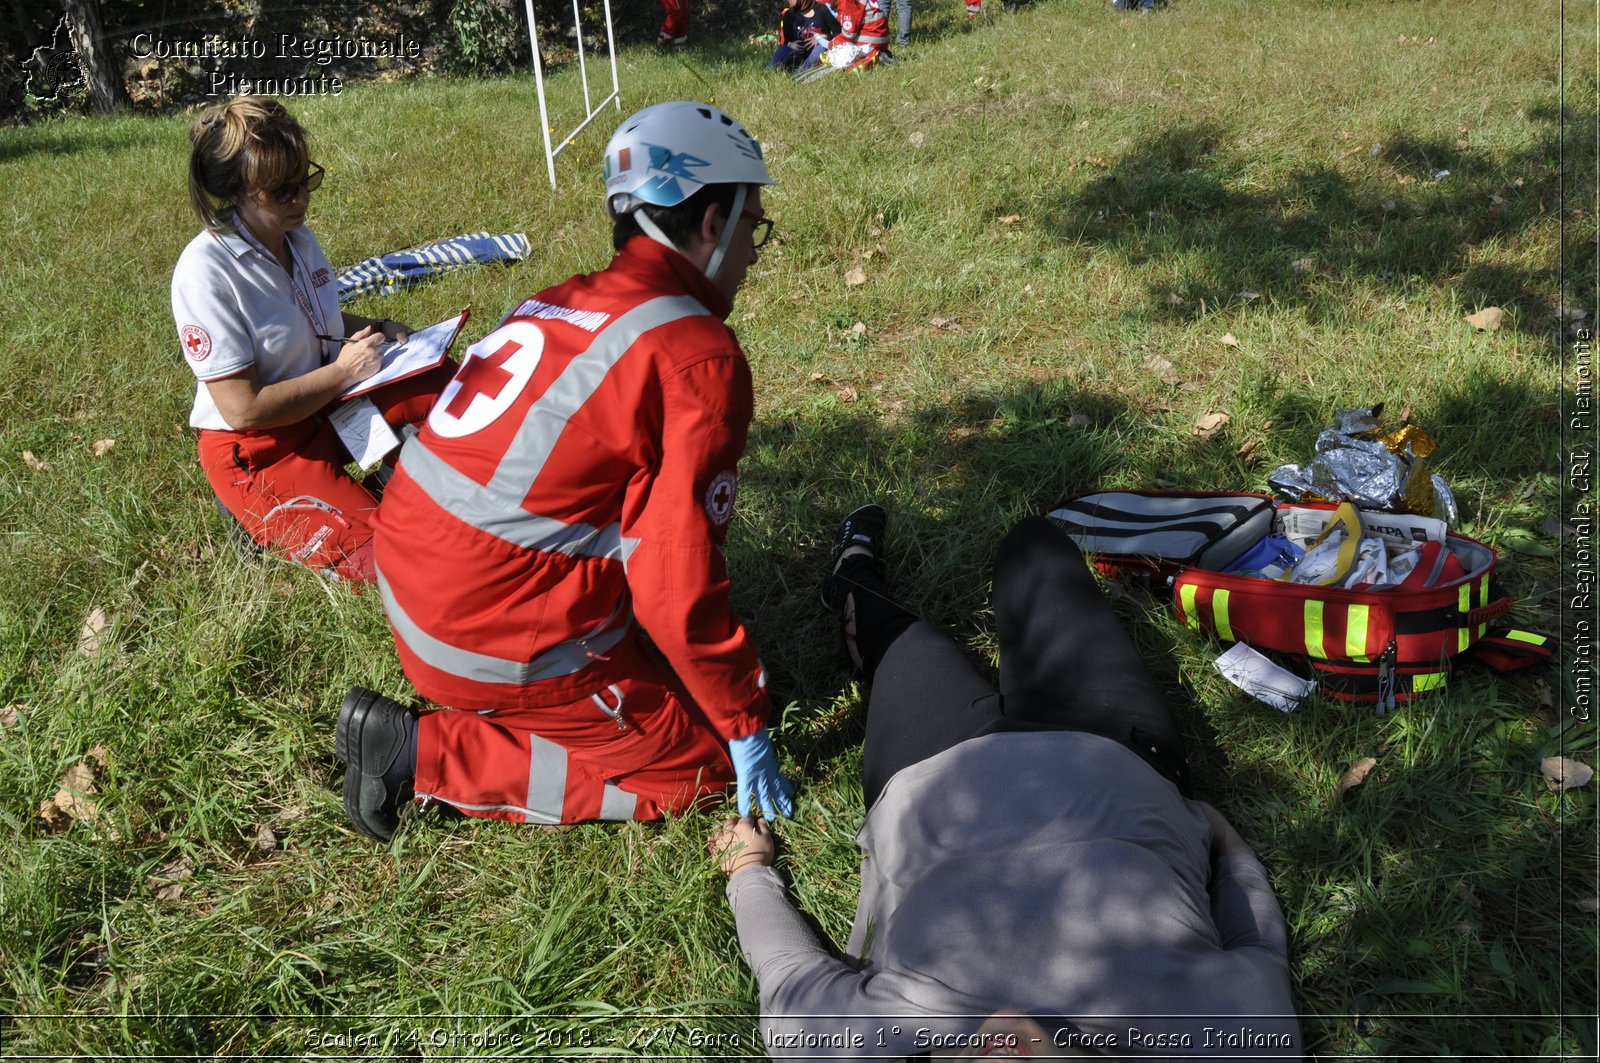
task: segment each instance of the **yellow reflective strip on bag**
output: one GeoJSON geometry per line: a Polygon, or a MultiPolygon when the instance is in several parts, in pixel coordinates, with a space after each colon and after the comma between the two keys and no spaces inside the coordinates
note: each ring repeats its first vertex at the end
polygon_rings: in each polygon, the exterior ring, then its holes
{"type": "Polygon", "coordinates": [[[1348,607],[1345,655],[1354,661],[1362,663],[1368,663],[1370,658],[1365,655],[1370,607],[1362,604],[1353,604],[1348,607]]]}
{"type": "MultiPolygon", "coordinates": [[[[1465,582],[1458,589],[1458,610],[1464,620],[1471,610],[1472,588],[1470,582],[1465,582]]],[[[1458,652],[1465,652],[1470,646],[1472,636],[1470,627],[1463,627],[1458,629],[1458,652]]]]}
{"type": "Polygon", "coordinates": [[[1317,659],[1326,659],[1327,656],[1323,648],[1324,631],[1323,626],[1323,617],[1325,602],[1307,599],[1304,605],[1305,644],[1308,655],[1317,659]]]}
{"type": "Polygon", "coordinates": [[[1199,619],[1196,608],[1196,587],[1193,583],[1183,585],[1179,591],[1180,602],[1187,626],[1198,631],[1200,627],[1199,619]]]}
{"type": "MultiPolygon", "coordinates": [[[[1480,583],[1479,608],[1489,605],[1489,577],[1486,573],[1480,583]]],[[[1478,626],[1477,634],[1480,638],[1484,636],[1487,630],[1488,625],[1487,621],[1478,626]]]]}
{"type": "Polygon", "coordinates": [[[1212,608],[1214,625],[1217,634],[1222,640],[1233,641],[1234,637],[1230,624],[1228,606],[1230,592],[1225,589],[1216,589],[1213,594],[1212,601],[1212,608]]]}
{"type": "Polygon", "coordinates": [[[1415,674],[1412,678],[1412,691],[1418,693],[1443,687],[1447,684],[1448,672],[1415,674]]]}
{"type": "Polygon", "coordinates": [[[1538,646],[1542,646],[1549,641],[1547,636],[1541,635],[1533,632],[1518,630],[1509,630],[1502,633],[1505,638],[1538,646]]]}

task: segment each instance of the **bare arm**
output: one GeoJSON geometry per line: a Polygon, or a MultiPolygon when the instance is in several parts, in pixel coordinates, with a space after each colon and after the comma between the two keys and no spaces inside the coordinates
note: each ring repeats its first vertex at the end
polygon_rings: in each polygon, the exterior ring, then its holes
{"type": "Polygon", "coordinates": [[[223,419],[236,431],[258,430],[285,426],[303,420],[320,410],[351,385],[372,375],[381,365],[382,333],[368,327],[360,330],[341,349],[335,361],[303,375],[263,386],[253,366],[232,376],[204,382],[223,419]]]}

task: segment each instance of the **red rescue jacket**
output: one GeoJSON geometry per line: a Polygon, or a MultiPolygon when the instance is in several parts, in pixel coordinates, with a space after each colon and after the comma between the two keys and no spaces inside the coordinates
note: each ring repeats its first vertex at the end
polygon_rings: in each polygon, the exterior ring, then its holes
{"type": "Polygon", "coordinates": [[[836,6],[836,12],[841,28],[840,39],[858,44],[882,47],[889,43],[889,32],[887,15],[881,0],[840,0],[836,6]]]}
{"type": "Polygon", "coordinates": [[[744,354],[723,319],[730,308],[718,290],[681,254],[638,236],[601,272],[575,277],[522,303],[491,333],[474,345],[420,433],[406,444],[374,524],[377,581],[406,673],[420,693],[438,703],[461,709],[551,707],[584,698],[636,669],[644,629],[722,738],[743,737],[765,725],[771,708],[752,638],[730,605],[723,547],[753,408],[752,382],[744,354]]]}

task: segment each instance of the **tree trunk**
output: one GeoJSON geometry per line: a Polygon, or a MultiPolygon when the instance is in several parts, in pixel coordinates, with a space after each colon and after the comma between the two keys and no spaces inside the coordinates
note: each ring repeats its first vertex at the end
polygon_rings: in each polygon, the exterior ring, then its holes
{"type": "Polygon", "coordinates": [[[62,7],[68,16],[71,42],[80,60],[92,104],[98,112],[107,113],[123,109],[130,103],[116,59],[106,45],[97,0],[61,0],[62,7]]]}

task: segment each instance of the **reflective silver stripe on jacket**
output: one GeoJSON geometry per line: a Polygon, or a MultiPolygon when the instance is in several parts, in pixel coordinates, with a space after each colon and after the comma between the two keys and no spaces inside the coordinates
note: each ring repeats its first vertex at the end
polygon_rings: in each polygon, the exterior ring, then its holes
{"type": "Polygon", "coordinates": [[[689,296],[664,296],[646,301],[624,314],[600,332],[584,351],[575,357],[528,411],[487,485],[481,485],[426,450],[419,437],[411,439],[401,451],[400,464],[430,498],[453,515],[473,527],[521,546],[527,538],[539,539],[561,534],[548,528],[520,531],[520,525],[540,520],[521,507],[569,421],[596,392],[613,366],[648,331],[686,317],[710,315],[703,305],[689,296]]]}
{"type": "Polygon", "coordinates": [[[582,522],[569,523],[532,513],[521,507],[521,497],[509,506],[488,497],[488,490],[438,457],[416,438],[405,447],[402,459],[407,472],[435,503],[476,529],[519,547],[569,555],[617,559],[625,564],[638,544],[637,540],[623,538],[618,521],[600,529],[582,522]]]}
{"type": "MultiPolygon", "coordinates": [[[[400,606],[381,570],[375,566],[375,578],[389,619],[399,637],[418,658],[431,667],[455,676],[479,682],[518,685],[569,675],[582,669],[623,640],[631,626],[631,620],[625,619],[618,627],[557,644],[529,661],[515,661],[456,647],[425,632],[400,606]]],[[[617,619],[620,609],[602,622],[601,628],[617,619]]]]}
{"type": "MultiPolygon", "coordinates": [[[[689,296],[663,296],[643,302],[600,331],[586,349],[575,357],[528,411],[487,485],[481,484],[444,461],[415,435],[404,444],[399,461],[415,484],[438,506],[473,528],[520,547],[577,557],[613,558],[626,564],[639,542],[622,536],[619,521],[602,528],[530,513],[522,505],[567,424],[599,388],[609,371],[646,332],[682,318],[710,315],[703,305],[689,296]]],[[[474,681],[520,685],[576,673],[622,640],[632,620],[621,608],[584,638],[561,643],[528,662],[512,661],[456,647],[425,632],[401,607],[380,571],[376,575],[382,599],[396,632],[418,658],[435,669],[474,681]],[[615,630],[604,630],[621,615],[623,621],[615,630]]]]}

